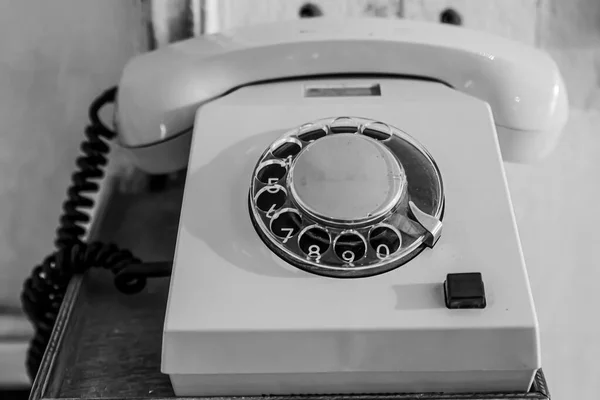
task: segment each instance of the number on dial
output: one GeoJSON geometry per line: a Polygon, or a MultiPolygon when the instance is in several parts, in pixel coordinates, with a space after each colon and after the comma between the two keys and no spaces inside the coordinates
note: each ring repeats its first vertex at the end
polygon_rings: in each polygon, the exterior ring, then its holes
{"type": "Polygon", "coordinates": [[[302,224],[302,219],[298,211],[291,209],[284,209],[275,214],[271,221],[270,227],[273,234],[282,239],[283,243],[287,243],[291,238],[299,232],[302,224]]]}
{"type": "Polygon", "coordinates": [[[274,212],[281,208],[284,204],[286,200],[287,194],[285,190],[282,186],[278,185],[271,186],[267,186],[260,190],[256,196],[255,200],[257,208],[262,211],[267,213],[267,217],[271,218],[274,212]]]}
{"type": "Polygon", "coordinates": [[[337,239],[334,246],[334,252],[340,259],[347,263],[352,263],[361,259],[365,256],[367,247],[365,239],[361,236],[355,233],[342,233],[337,239]]]}
{"type": "Polygon", "coordinates": [[[401,237],[399,232],[391,227],[383,225],[373,228],[369,236],[369,245],[375,250],[376,256],[380,259],[385,259],[397,251],[401,246],[401,237]]]}
{"type": "Polygon", "coordinates": [[[330,237],[327,231],[322,228],[314,226],[303,231],[299,238],[298,243],[301,250],[306,254],[308,258],[318,262],[325,252],[326,252],[330,245],[330,237]]]}

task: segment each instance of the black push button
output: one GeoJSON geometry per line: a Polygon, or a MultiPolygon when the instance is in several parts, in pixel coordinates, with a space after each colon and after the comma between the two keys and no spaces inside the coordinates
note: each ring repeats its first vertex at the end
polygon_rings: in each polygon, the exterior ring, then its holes
{"type": "Polygon", "coordinates": [[[450,309],[462,309],[485,308],[486,304],[484,285],[482,278],[481,273],[458,273],[456,274],[448,274],[444,285],[446,306],[450,309]]]}

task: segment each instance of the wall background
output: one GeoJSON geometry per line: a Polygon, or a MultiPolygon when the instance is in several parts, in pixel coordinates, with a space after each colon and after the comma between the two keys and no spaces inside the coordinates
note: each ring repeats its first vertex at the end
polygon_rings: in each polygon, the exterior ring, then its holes
{"type": "MultiPolygon", "coordinates": [[[[17,307],[21,283],[33,265],[51,250],[54,231],[87,116],[87,105],[101,90],[117,82],[121,69],[128,58],[154,44],[159,46],[182,37],[248,24],[296,17],[304,1],[282,0],[57,0],[50,2],[27,0],[2,0],[0,9],[0,123],[0,311],[17,307]]],[[[313,0],[324,14],[359,15],[439,21],[440,13],[450,6],[460,14],[464,26],[491,32],[543,48],[556,58],[566,81],[572,106],[571,117],[559,148],[551,157],[536,165],[505,165],[542,330],[543,363],[554,398],[592,398],[599,393],[600,323],[596,317],[598,301],[594,295],[600,276],[595,250],[598,245],[600,182],[597,177],[600,165],[600,3],[596,0],[426,0],[313,0]]],[[[0,317],[0,338],[28,329],[13,317],[0,317]]],[[[0,341],[0,384],[7,371],[1,361],[9,348],[0,341]]]]}
{"type": "Polygon", "coordinates": [[[106,88],[116,83],[123,66],[130,57],[146,48],[146,35],[142,3],[138,1],[56,0],[51,2],[31,0],[1,0],[0,5],[0,136],[0,384],[26,380],[23,365],[25,343],[21,337],[30,331],[29,324],[16,316],[14,311],[20,307],[19,297],[23,281],[34,266],[53,250],[54,231],[61,211],[60,207],[65,195],[87,119],[87,109],[93,98],[106,88]]]}
{"type": "Polygon", "coordinates": [[[140,2],[128,2],[81,0],[61,0],[50,2],[30,0],[7,0],[0,2],[0,97],[0,267],[3,276],[0,282],[0,303],[16,306],[22,282],[32,266],[39,262],[44,255],[51,251],[61,203],[64,197],[87,119],[87,109],[93,98],[106,88],[115,84],[126,61],[145,46],[140,2]]]}

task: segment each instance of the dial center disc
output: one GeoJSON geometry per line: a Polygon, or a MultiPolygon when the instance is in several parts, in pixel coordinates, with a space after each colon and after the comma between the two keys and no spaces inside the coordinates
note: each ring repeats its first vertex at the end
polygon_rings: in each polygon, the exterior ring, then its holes
{"type": "Polygon", "coordinates": [[[301,209],[317,218],[340,223],[359,223],[375,219],[391,210],[400,200],[406,188],[406,177],[402,166],[390,150],[375,140],[359,134],[338,133],[329,135],[310,144],[299,154],[289,174],[289,183],[293,198],[301,209]]]}

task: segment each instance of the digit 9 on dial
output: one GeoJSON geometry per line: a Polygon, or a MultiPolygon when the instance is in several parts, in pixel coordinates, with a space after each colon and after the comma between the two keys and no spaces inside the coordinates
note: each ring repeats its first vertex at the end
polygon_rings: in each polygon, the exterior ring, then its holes
{"type": "Polygon", "coordinates": [[[442,177],[432,157],[423,146],[408,134],[383,122],[357,117],[336,117],[309,122],[286,132],[263,152],[254,169],[249,192],[249,207],[250,217],[257,233],[270,250],[289,263],[305,271],[325,276],[344,278],[373,276],[397,268],[416,256],[426,247],[433,247],[441,235],[444,201],[442,177]]]}

